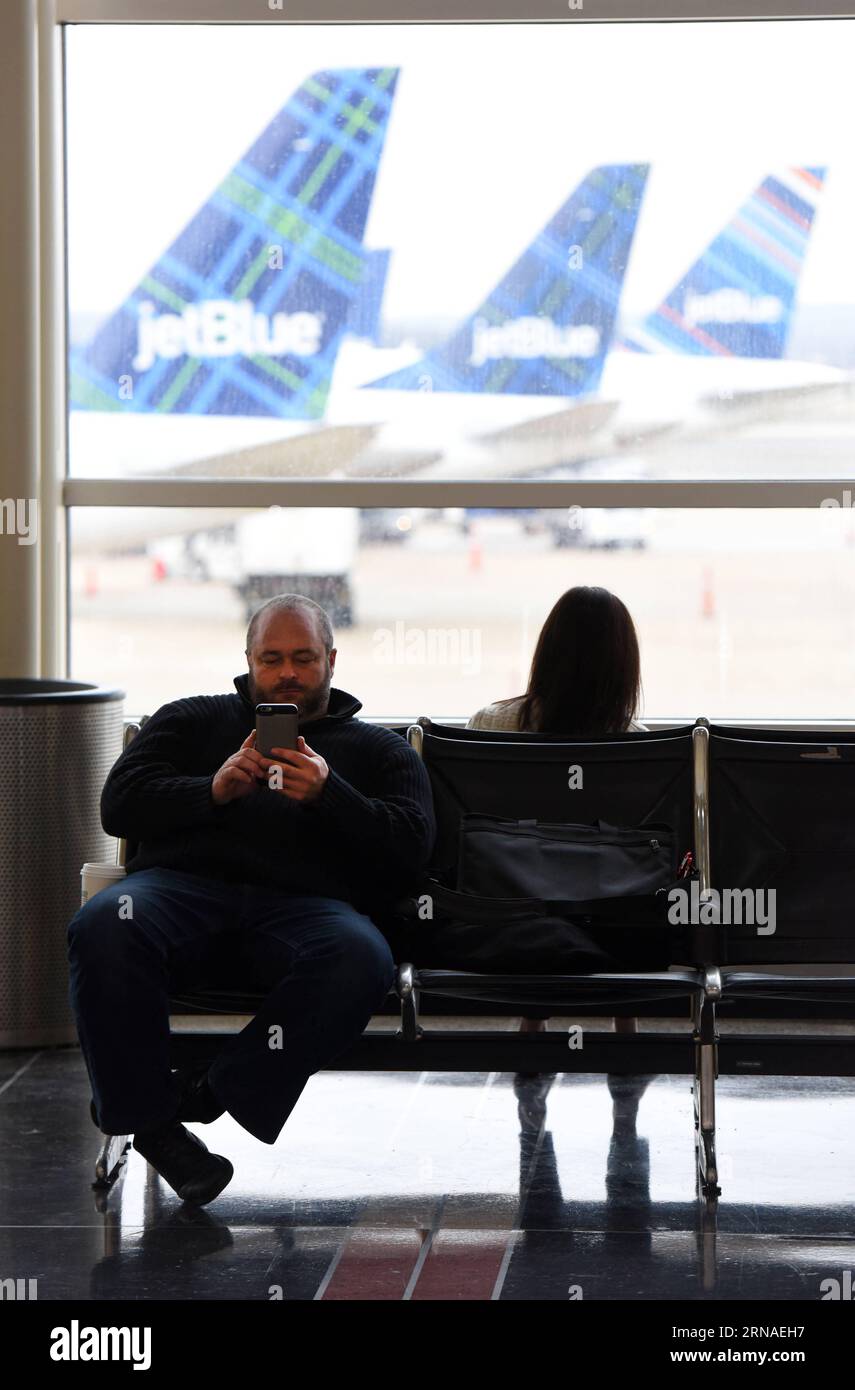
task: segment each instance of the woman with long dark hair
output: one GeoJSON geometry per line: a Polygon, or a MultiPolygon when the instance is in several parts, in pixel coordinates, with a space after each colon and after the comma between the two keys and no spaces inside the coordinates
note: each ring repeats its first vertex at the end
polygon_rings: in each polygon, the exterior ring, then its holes
{"type": "Polygon", "coordinates": [[[616,595],[601,587],[575,586],[558,598],[542,627],[533,655],[526,693],[486,705],[468,720],[468,728],[531,731],[581,737],[591,734],[645,730],[635,717],[641,698],[639,647],[633,621],[625,605],[616,595]]]}
{"type": "MultiPolygon", "coordinates": [[[[571,737],[646,730],[635,718],[641,699],[639,644],[631,615],[621,600],[603,587],[577,586],[566,591],[555,603],[541,629],[533,655],[526,694],[497,701],[481,709],[466,723],[468,728],[567,734],[571,737]]],[[[615,1017],[616,1032],[637,1032],[636,1019],[615,1017]]],[[[545,1020],[524,1017],[521,1031],[539,1031],[545,1027],[545,1020]]]]}

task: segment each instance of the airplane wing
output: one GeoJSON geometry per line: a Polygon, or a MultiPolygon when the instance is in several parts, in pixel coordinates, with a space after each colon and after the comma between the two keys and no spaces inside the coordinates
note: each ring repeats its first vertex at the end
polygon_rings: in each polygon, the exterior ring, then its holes
{"type": "MultiPolygon", "coordinates": [[[[830,414],[841,414],[851,422],[855,401],[855,375],[829,368],[827,379],[785,382],[736,390],[711,391],[698,396],[689,414],[613,433],[606,451],[617,454],[642,450],[646,458],[668,454],[675,448],[685,450],[686,446],[716,444],[727,439],[737,442],[742,432],[756,426],[773,428],[791,419],[803,425],[813,420],[827,421],[830,414]]],[[[815,364],[804,364],[808,373],[815,364]]]]}
{"type": "Polygon", "coordinates": [[[769,421],[786,413],[792,413],[791,406],[799,412],[810,409],[814,402],[821,404],[840,395],[851,394],[853,381],[850,375],[841,373],[837,379],[785,383],[775,386],[742,390],[737,392],[713,392],[699,396],[698,405],[715,415],[726,418],[739,417],[739,421],[756,420],[769,421]]]}
{"type": "Polygon", "coordinates": [[[168,537],[185,536],[214,530],[229,525],[246,513],[246,509],[224,508],[205,509],[203,513],[197,508],[170,508],[165,512],[163,507],[74,507],[71,516],[71,533],[74,556],[88,558],[103,556],[145,552],[150,544],[168,537]]]}
{"type": "MultiPolygon", "coordinates": [[[[198,460],[177,464],[158,470],[157,477],[199,477],[220,479],[305,477],[348,476],[348,464],[364,450],[376,436],[380,426],[367,424],[331,427],[198,460]]],[[[87,556],[140,550],[148,543],[170,537],[206,532],[229,525],[248,513],[248,508],[178,508],[148,507],[100,508],[76,507],[71,518],[74,553],[87,556]]],[[[128,476],[152,477],[150,472],[128,476]]]]}
{"type": "Polygon", "coordinates": [[[591,400],[549,414],[531,417],[504,428],[475,435],[457,450],[451,449],[440,458],[423,466],[418,475],[425,479],[516,479],[542,475],[561,465],[577,463],[600,451],[608,437],[608,425],[620,406],[617,401],[591,400]]]}
{"type": "Polygon", "coordinates": [[[329,426],[219,455],[178,464],[157,473],[161,477],[248,478],[318,478],[336,475],[343,477],[353,476],[350,467],[377,437],[383,425],[378,423],[329,426]]]}

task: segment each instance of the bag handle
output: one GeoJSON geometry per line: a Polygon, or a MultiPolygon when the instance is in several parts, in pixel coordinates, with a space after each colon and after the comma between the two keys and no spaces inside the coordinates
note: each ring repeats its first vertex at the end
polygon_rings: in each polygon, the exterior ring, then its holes
{"type": "MultiPolygon", "coordinates": [[[[620,828],[599,820],[591,822],[579,823],[579,828],[593,829],[600,833],[606,831],[610,831],[620,828]]],[[[546,822],[531,818],[526,818],[510,822],[520,828],[532,829],[553,824],[553,822],[546,822]]]]}
{"type": "MultiPolygon", "coordinates": [[[[590,822],[567,823],[569,826],[602,834],[628,832],[643,834],[648,830],[662,834],[671,832],[671,827],[663,823],[652,823],[648,826],[625,827],[598,819],[590,822]]],[[[545,821],[534,818],[506,819],[505,823],[521,829],[539,829],[553,826],[555,822],[545,821]]],[[[474,812],[468,814],[479,819],[501,820],[504,818],[485,817],[484,813],[474,812]]],[[[461,832],[464,828],[466,822],[461,817],[461,832]]]]}

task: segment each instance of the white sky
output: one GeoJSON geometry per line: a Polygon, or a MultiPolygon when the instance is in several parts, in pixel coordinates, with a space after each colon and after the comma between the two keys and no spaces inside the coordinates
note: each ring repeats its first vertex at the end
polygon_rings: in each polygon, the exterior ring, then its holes
{"type": "Polygon", "coordinates": [[[591,167],[604,162],[650,162],[652,168],[624,290],[623,312],[633,315],[654,307],[765,174],[784,164],[826,164],[829,171],[799,292],[802,303],[855,303],[855,167],[852,156],[852,73],[855,66],[855,23],[846,20],[762,23],[443,26],[74,26],[67,28],[70,312],[109,311],[120,303],[308,74],[323,68],[395,65],[402,69],[366,236],[366,246],[394,248],[384,310],[389,317],[465,314],[477,305],[591,167]]]}

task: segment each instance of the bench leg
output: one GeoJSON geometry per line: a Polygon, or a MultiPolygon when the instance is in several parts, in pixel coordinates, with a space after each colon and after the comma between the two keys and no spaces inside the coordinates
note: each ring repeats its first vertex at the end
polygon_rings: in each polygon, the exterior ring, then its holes
{"type": "Polygon", "coordinates": [[[708,1203],[714,1203],[720,1193],[715,1148],[715,1082],[717,1075],[717,1043],[715,1011],[716,986],[713,982],[698,999],[694,1037],[695,1053],[694,1103],[698,1175],[701,1190],[708,1203]]]}
{"type": "Polygon", "coordinates": [[[126,1156],[131,1144],[131,1136],[127,1135],[118,1136],[103,1135],[103,1143],[95,1163],[95,1180],[92,1184],[93,1188],[102,1192],[111,1187],[121,1175],[126,1161],[126,1156]]]}
{"type": "Polygon", "coordinates": [[[411,963],[404,963],[399,968],[396,983],[396,987],[401,1007],[401,1028],[398,1033],[406,1042],[416,1041],[423,1036],[423,1030],[419,1022],[419,994],[417,972],[411,963]]]}

